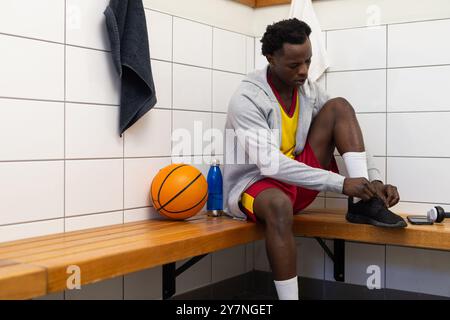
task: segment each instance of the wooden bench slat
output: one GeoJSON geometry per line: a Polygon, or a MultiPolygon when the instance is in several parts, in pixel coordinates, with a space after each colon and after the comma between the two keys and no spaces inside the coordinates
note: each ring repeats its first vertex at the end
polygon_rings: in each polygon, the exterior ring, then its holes
{"type": "Polygon", "coordinates": [[[38,296],[45,295],[47,292],[47,273],[45,268],[34,266],[21,264],[10,261],[0,261],[0,300],[9,299],[13,300],[22,299],[29,299],[38,296]]]}
{"type": "MultiPolygon", "coordinates": [[[[98,236],[100,237],[106,235],[115,234],[119,232],[129,231],[141,228],[143,227],[143,221],[129,223],[112,225],[87,229],[84,230],[74,231],[64,233],[64,240],[67,241],[85,239],[92,239],[98,236]]],[[[0,243],[0,255],[6,254],[6,253],[45,245],[57,244],[61,242],[62,233],[26,239],[2,243],[0,243]]],[[[168,226],[167,222],[173,222],[167,220],[157,219],[152,220],[152,227],[156,228],[161,227],[166,227],[168,226]]],[[[195,219],[186,220],[188,221],[203,220],[203,215],[195,219]]]]}
{"type": "MultiPolygon", "coordinates": [[[[342,239],[351,241],[402,246],[433,249],[450,250],[450,222],[431,225],[413,225],[409,224],[405,229],[399,229],[381,228],[363,224],[350,224],[345,219],[345,212],[342,210],[327,210],[327,213],[323,210],[308,210],[294,218],[294,233],[299,236],[328,238],[333,239],[342,239]]],[[[402,216],[406,219],[406,214],[399,214],[402,216]]]]}
{"type": "MultiPolygon", "coordinates": [[[[49,259],[56,257],[62,257],[80,252],[84,252],[95,251],[99,249],[104,250],[113,247],[141,241],[145,241],[148,246],[158,246],[162,243],[171,242],[181,240],[199,235],[212,233],[215,234],[236,228],[237,221],[231,220],[216,222],[212,219],[204,221],[180,222],[167,222],[171,228],[157,229],[148,228],[145,232],[136,233],[132,235],[124,237],[119,233],[113,239],[101,241],[95,241],[84,244],[79,244],[71,242],[67,244],[62,242],[61,248],[46,252],[17,257],[14,260],[26,263],[34,263],[38,261],[49,259]]],[[[151,226],[151,222],[147,224],[151,226]]]]}
{"type": "MultiPolygon", "coordinates": [[[[17,259],[25,256],[34,255],[41,253],[50,252],[61,249],[69,249],[72,247],[78,247],[84,244],[90,244],[102,241],[107,241],[131,237],[135,235],[162,232],[166,233],[166,229],[173,229],[174,223],[179,223],[181,222],[165,221],[155,221],[153,219],[151,223],[141,222],[130,227],[125,225],[113,225],[111,231],[101,230],[99,232],[93,231],[94,229],[89,229],[83,234],[78,233],[74,236],[69,232],[65,233],[64,239],[58,238],[49,240],[37,241],[19,245],[15,251],[13,246],[11,246],[6,249],[0,249],[0,256],[6,259],[17,259]],[[116,228],[116,226],[125,226],[122,228],[116,228]]],[[[194,222],[197,220],[188,221],[189,224],[196,223],[203,223],[203,218],[197,222],[194,222]]]]}
{"type": "Polygon", "coordinates": [[[37,264],[46,268],[48,272],[49,292],[53,292],[64,289],[67,276],[66,271],[68,266],[75,264],[81,268],[82,276],[82,283],[90,283],[128,273],[137,271],[167,263],[172,262],[250,242],[263,237],[262,228],[256,228],[253,224],[234,221],[235,225],[225,229],[218,225],[208,230],[196,230],[191,232],[185,231],[179,239],[175,240],[166,239],[157,243],[152,243],[147,239],[105,248],[100,248],[89,252],[83,251],[49,259],[33,261],[37,264]]]}

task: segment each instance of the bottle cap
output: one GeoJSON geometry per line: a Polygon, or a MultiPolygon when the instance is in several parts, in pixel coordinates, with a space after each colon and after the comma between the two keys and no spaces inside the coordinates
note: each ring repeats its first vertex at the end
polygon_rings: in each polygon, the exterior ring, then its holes
{"type": "Polygon", "coordinates": [[[220,164],[220,163],[219,159],[216,159],[216,158],[212,160],[212,165],[215,166],[219,166],[220,164]]]}

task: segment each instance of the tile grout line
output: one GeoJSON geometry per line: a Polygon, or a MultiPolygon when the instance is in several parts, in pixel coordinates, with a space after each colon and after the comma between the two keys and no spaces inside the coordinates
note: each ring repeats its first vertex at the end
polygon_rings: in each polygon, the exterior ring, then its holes
{"type": "MultiPolygon", "coordinates": [[[[67,74],[66,76],[67,69],[66,71],[67,57],[67,48],[66,44],[67,40],[67,0],[64,0],[64,72],[63,70],[64,78],[64,120],[63,118],[64,124],[64,134],[63,132],[64,138],[64,159],[63,182],[63,211],[64,215],[63,222],[63,232],[66,233],[66,109],[67,105],[66,102],[66,84],[67,86],[66,80],[67,74]]],[[[66,300],[66,289],[63,292],[63,300],[66,300]]]]}
{"type": "Polygon", "coordinates": [[[386,37],[385,41],[386,45],[385,52],[386,56],[385,65],[386,68],[385,73],[385,110],[386,114],[385,121],[385,156],[386,154],[385,163],[385,183],[387,183],[388,177],[388,94],[389,90],[388,85],[388,69],[389,47],[389,28],[387,25],[386,27],[385,33],[386,37]]]}
{"type": "Polygon", "coordinates": [[[329,32],[357,29],[368,29],[376,27],[381,27],[391,25],[399,25],[406,24],[419,23],[430,22],[439,21],[450,20],[450,18],[437,18],[433,19],[415,20],[411,21],[397,22],[385,23],[377,25],[371,26],[364,25],[364,26],[345,27],[343,28],[334,28],[326,29],[326,31],[331,31],[329,32]]]}
{"type": "MultiPolygon", "coordinates": [[[[328,73],[326,69],[324,73],[325,79],[325,92],[328,92],[328,73]]],[[[328,34],[327,31],[323,31],[325,32],[325,51],[327,51],[328,34]]],[[[326,191],[324,194],[324,208],[326,208],[327,203],[327,199],[328,195],[326,191]]],[[[325,263],[324,265],[324,278],[325,276],[325,263]]]]}
{"type": "MultiPolygon", "coordinates": [[[[213,108],[213,71],[211,71],[210,78],[211,83],[210,112],[210,128],[213,128],[213,118],[212,114],[213,108]]],[[[214,66],[214,28],[212,28],[211,33],[211,68],[215,67],[214,66]]],[[[212,284],[213,282],[213,263],[214,251],[210,256],[210,276],[209,283],[212,284]]],[[[213,153],[215,156],[216,149],[215,151],[215,146],[212,145],[212,136],[211,134],[210,141],[210,145],[212,146],[212,150],[210,152],[210,158],[211,162],[212,160],[213,153]]],[[[202,149],[202,163],[204,163],[205,162],[204,157],[204,152],[202,149]]]]}
{"type": "MultiPolygon", "coordinates": [[[[74,104],[89,105],[97,107],[104,107],[119,108],[121,105],[106,104],[94,102],[85,102],[75,101],[53,100],[33,98],[10,97],[6,96],[0,96],[0,99],[27,101],[40,102],[61,103],[74,104]]],[[[388,114],[409,114],[432,113],[450,113],[450,109],[448,110],[428,110],[424,111],[420,110],[411,110],[391,111],[387,111],[388,114]]],[[[162,107],[154,107],[153,109],[162,111],[167,110],[183,111],[187,112],[208,113],[212,112],[207,110],[192,109],[178,108],[162,107]]],[[[386,113],[386,111],[358,111],[357,114],[375,114],[386,113]]],[[[215,114],[221,114],[225,115],[228,113],[224,111],[211,111],[215,114]]],[[[385,69],[378,69],[381,70],[387,70],[385,69]]],[[[327,74],[331,73],[327,71],[327,74]]]]}
{"type": "Polygon", "coordinates": [[[386,69],[391,70],[413,69],[431,68],[442,67],[449,67],[450,65],[449,63],[444,63],[440,64],[432,64],[412,65],[402,66],[380,67],[368,68],[352,69],[330,70],[326,72],[331,73],[343,73],[358,72],[377,71],[381,71],[386,69]]]}
{"type": "MultiPolygon", "coordinates": [[[[173,128],[174,116],[174,62],[173,64],[174,56],[174,18],[175,17],[171,16],[171,27],[172,25],[171,34],[171,133],[171,137],[170,141],[171,145],[171,152],[170,150],[171,156],[173,153],[173,138],[172,140],[174,127],[173,128]]],[[[173,164],[173,160],[172,155],[170,160],[171,164],[173,164]]]]}
{"type": "MultiPolygon", "coordinates": [[[[81,214],[70,215],[64,218],[64,217],[53,218],[34,220],[30,220],[12,223],[1,224],[0,227],[8,227],[18,225],[24,225],[34,223],[53,221],[60,220],[65,220],[63,219],[69,220],[75,218],[90,217],[90,216],[106,214],[115,213],[122,211],[121,209],[117,209],[117,210],[98,212],[87,213],[81,214]]],[[[124,211],[128,211],[138,209],[142,209],[153,208],[153,206],[141,206],[143,207],[138,207],[128,208],[124,209],[124,211]]]]}
{"type": "MultiPolygon", "coordinates": [[[[120,160],[125,159],[125,160],[136,159],[156,159],[171,158],[173,155],[158,155],[156,156],[132,156],[123,158],[123,157],[97,158],[78,158],[44,159],[30,159],[0,160],[0,164],[6,164],[26,162],[47,162],[70,161],[87,161],[85,160],[94,161],[116,160],[120,160]]],[[[426,155],[422,156],[410,155],[391,155],[387,156],[383,154],[383,155],[374,154],[373,157],[378,158],[388,158],[411,159],[433,159],[450,160],[450,156],[430,156],[426,155]]],[[[202,156],[202,154],[190,154],[181,156],[179,158],[199,156],[202,156]]],[[[218,156],[224,156],[223,152],[215,155],[218,156]]],[[[337,157],[342,157],[338,154],[333,154],[337,157]]]]}
{"type": "MultiPolygon", "coordinates": [[[[386,38],[386,45],[385,52],[386,56],[385,67],[386,67],[385,74],[385,110],[386,114],[385,123],[385,154],[386,156],[384,160],[385,164],[385,184],[387,184],[388,174],[388,167],[387,163],[388,157],[388,104],[388,68],[389,62],[388,64],[389,54],[389,25],[387,25],[385,30],[386,38]]],[[[387,247],[388,246],[384,245],[384,288],[388,287],[387,286],[386,279],[386,255],[387,247]]],[[[386,300],[386,290],[383,290],[384,298],[386,300]]]]}
{"type": "MultiPolygon", "coordinates": [[[[213,99],[214,89],[213,91],[214,85],[214,73],[212,70],[210,75],[211,87],[210,108],[210,128],[213,129],[214,122],[213,119],[213,99]]],[[[213,69],[214,65],[214,29],[212,29],[211,36],[212,45],[211,48],[211,66],[213,69]]],[[[210,159],[211,161],[214,159],[212,158],[216,156],[216,151],[215,146],[211,143],[213,143],[213,137],[211,133],[210,140],[210,144],[212,148],[210,152],[210,159]]],[[[211,265],[211,276],[212,274],[212,263],[211,265]]],[[[204,161],[204,155],[202,161],[203,163],[204,161]]],[[[212,277],[211,280],[212,282],[212,277]]]]}
{"type": "Polygon", "coordinates": [[[64,217],[63,222],[63,232],[66,232],[66,174],[66,147],[67,149],[66,142],[66,106],[67,108],[66,100],[67,82],[66,84],[67,72],[67,49],[66,45],[67,39],[67,23],[66,19],[67,15],[67,0],[64,0],[64,64],[63,68],[64,80],[64,117],[63,122],[64,120],[63,127],[64,128],[63,135],[64,155],[63,164],[64,162],[63,190],[63,211],[64,217]]]}

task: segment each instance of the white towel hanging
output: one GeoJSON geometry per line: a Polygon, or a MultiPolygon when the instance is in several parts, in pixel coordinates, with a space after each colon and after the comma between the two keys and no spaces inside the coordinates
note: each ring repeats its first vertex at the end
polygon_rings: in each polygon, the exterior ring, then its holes
{"type": "Polygon", "coordinates": [[[325,47],[325,45],[322,40],[321,28],[316,16],[311,0],[292,0],[289,17],[294,19],[294,17],[307,23],[311,28],[312,32],[310,36],[310,39],[312,47],[312,59],[309,71],[309,79],[316,82],[328,67],[329,63],[325,47]]]}

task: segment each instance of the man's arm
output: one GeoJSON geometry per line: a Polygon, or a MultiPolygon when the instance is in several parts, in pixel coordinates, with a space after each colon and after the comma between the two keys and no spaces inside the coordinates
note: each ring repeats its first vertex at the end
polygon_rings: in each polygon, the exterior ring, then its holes
{"type": "Polygon", "coordinates": [[[319,191],[330,191],[342,194],[343,184],[345,177],[330,171],[311,167],[286,156],[281,152],[277,144],[278,138],[274,135],[267,122],[263,114],[250,98],[242,94],[236,95],[231,100],[228,112],[230,121],[235,131],[239,144],[247,153],[252,163],[256,164],[263,175],[269,177],[291,184],[319,191]]]}

